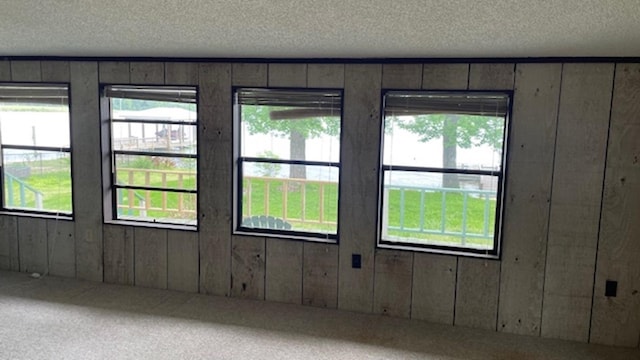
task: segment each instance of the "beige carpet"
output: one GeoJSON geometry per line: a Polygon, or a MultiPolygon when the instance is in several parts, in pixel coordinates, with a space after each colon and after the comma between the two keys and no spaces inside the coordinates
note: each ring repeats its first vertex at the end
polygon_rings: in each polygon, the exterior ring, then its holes
{"type": "Polygon", "coordinates": [[[606,347],[431,324],[425,322],[299,306],[103,284],[49,277],[37,281],[23,274],[0,271],[0,359],[7,359],[640,359],[640,350],[606,347]]]}

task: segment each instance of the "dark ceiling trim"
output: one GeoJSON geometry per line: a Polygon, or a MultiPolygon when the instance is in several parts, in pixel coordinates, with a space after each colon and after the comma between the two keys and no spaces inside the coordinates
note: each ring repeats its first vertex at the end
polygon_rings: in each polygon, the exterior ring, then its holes
{"type": "Polygon", "coordinates": [[[243,63],[327,63],[354,64],[391,64],[432,63],[601,63],[605,62],[626,63],[640,63],[640,57],[499,57],[493,58],[485,57],[420,58],[227,58],[187,57],[183,58],[169,57],[105,57],[53,56],[0,56],[0,60],[17,61],[102,61],[155,62],[186,62],[243,63]]]}

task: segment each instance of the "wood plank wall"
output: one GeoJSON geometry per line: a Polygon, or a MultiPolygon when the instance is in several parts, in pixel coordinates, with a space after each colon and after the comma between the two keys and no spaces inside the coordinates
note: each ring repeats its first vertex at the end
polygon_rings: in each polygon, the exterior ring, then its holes
{"type": "Polygon", "coordinates": [[[523,334],[623,346],[638,346],[640,335],[640,196],[640,64],[607,63],[333,64],[139,62],[133,61],[0,61],[0,82],[70,82],[75,216],[73,221],[0,214],[0,269],[33,272],[115,283],[342,309],[523,334]],[[514,92],[504,205],[503,249],[501,260],[488,260],[446,255],[379,249],[375,247],[380,139],[380,94],[383,89],[510,90],[514,92]],[[258,86],[344,89],[341,160],[340,244],[302,242],[269,237],[231,236],[233,203],[233,165],[232,86],[258,86]],[[109,215],[110,207],[102,205],[108,176],[100,170],[104,159],[97,144],[108,139],[100,120],[99,84],[159,84],[199,86],[199,232],[149,228],[118,224],[103,224],[103,214],[109,215]],[[617,297],[604,296],[606,280],[618,281],[617,297]],[[353,253],[363,257],[360,270],[350,267],[353,253]]]}

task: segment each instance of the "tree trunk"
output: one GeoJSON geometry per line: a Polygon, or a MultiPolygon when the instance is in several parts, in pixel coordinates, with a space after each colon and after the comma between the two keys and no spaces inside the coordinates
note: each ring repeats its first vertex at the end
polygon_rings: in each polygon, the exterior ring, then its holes
{"type": "MultiPolygon", "coordinates": [[[[443,168],[457,168],[457,129],[458,115],[449,115],[446,119],[443,125],[443,168]]],[[[443,174],[443,187],[448,188],[459,188],[460,186],[458,176],[457,174],[443,174]]]]}
{"type": "MultiPolygon", "coordinates": [[[[306,139],[302,133],[296,130],[291,130],[290,137],[290,158],[294,160],[306,160],[306,139]]],[[[302,165],[290,165],[290,178],[306,179],[306,167],[302,165]]]]}

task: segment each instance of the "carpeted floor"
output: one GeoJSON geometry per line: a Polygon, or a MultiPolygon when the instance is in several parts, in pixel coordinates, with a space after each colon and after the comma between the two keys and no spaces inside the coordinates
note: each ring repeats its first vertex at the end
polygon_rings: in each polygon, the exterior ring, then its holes
{"type": "Polygon", "coordinates": [[[591,345],[431,324],[425,322],[299,306],[103,284],[49,277],[37,280],[20,273],[0,272],[0,359],[608,359],[640,359],[640,350],[591,345]]]}

